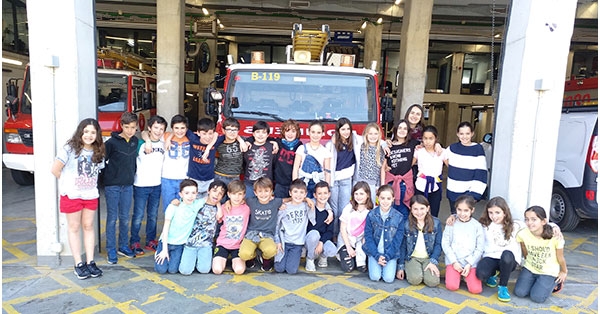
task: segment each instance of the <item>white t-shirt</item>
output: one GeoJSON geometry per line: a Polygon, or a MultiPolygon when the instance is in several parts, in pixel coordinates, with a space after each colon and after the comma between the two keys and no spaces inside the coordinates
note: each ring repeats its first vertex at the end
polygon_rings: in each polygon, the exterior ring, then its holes
{"type": "MultiPolygon", "coordinates": [[[[443,152],[440,156],[436,152],[430,153],[425,148],[421,148],[414,151],[414,158],[417,158],[418,172],[423,174],[426,176],[430,176],[435,178],[439,177],[442,173],[443,165],[443,152]]],[[[415,188],[420,191],[424,193],[426,186],[426,179],[418,176],[415,182],[415,188]]],[[[433,192],[437,191],[439,188],[437,184],[434,183],[433,192]]]]}
{"type": "Polygon", "coordinates": [[[138,150],[138,155],[136,159],[136,172],[134,180],[134,185],[140,187],[149,187],[161,185],[161,179],[163,163],[165,153],[164,146],[164,141],[162,138],[157,141],[152,141],[152,153],[145,153],[145,143],[142,141],[138,150]]]}
{"type": "MultiPolygon", "coordinates": [[[[346,230],[340,230],[340,232],[346,232],[351,246],[356,247],[356,243],[364,238],[364,231],[366,222],[366,218],[370,210],[365,209],[360,211],[353,210],[352,203],[345,206],[339,219],[342,223],[343,221],[346,225],[346,230]]],[[[338,240],[338,246],[344,245],[343,241],[338,240]]]]}
{"type": "MultiPolygon", "coordinates": [[[[162,177],[167,179],[180,180],[187,178],[188,165],[190,150],[190,144],[188,138],[184,136],[184,137],[180,139],[173,135],[169,149],[164,154],[164,161],[162,167],[162,177]]],[[[170,133],[165,133],[165,139],[170,133]]]]}
{"type": "Polygon", "coordinates": [[[316,150],[311,147],[310,143],[307,143],[297,148],[296,155],[302,156],[302,163],[305,161],[306,155],[310,155],[314,157],[318,161],[321,166],[322,171],[318,173],[307,173],[302,170],[302,164],[301,164],[299,172],[299,178],[312,179],[317,182],[324,180],[324,159],[332,157],[332,153],[328,150],[321,144],[316,150]]]}
{"type": "Polygon", "coordinates": [[[92,160],[93,151],[82,149],[78,157],[69,145],[65,145],[62,149],[59,150],[56,159],[64,164],[59,181],[59,191],[61,196],[65,195],[72,199],[79,199],[88,200],[95,199],[99,197],[97,186],[98,175],[100,170],[104,168],[104,159],[99,163],[93,163],[92,160]]]}

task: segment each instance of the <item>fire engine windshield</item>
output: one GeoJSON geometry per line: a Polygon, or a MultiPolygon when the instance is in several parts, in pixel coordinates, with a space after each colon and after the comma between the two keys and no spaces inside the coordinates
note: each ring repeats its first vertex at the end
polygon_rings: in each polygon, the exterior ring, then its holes
{"type": "Polygon", "coordinates": [[[120,74],[98,73],[98,112],[121,112],[126,110],[127,98],[127,75],[120,74]]]}
{"type": "Polygon", "coordinates": [[[239,70],[231,73],[231,82],[227,89],[225,108],[225,115],[243,119],[282,121],[292,118],[296,120],[307,121],[316,119],[335,120],[344,116],[354,122],[363,122],[376,121],[377,109],[374,77],[364,74],[318,72],[270,71],[243,71],[239,70]]]}

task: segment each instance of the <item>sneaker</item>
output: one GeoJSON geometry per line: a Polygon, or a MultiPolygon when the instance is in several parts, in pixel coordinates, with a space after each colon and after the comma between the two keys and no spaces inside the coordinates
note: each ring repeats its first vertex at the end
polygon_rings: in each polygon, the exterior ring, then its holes
{"type": "Polygon", "coordinates": [[[306,261],[305,270],[311,272],[312,272],[316,271],[315,262],[314,264],[314,259],[308,259],[307,257],[306,261]]]}
{"type": "Polygon", "coordinates": [[[99,269],[94,261],[91,261],[86,265],[91,275],[91,277],[96,278],[100,276],[102,276],[103,272],[99,269]]]}
{"type": "Polygon", "coordinates": [[[326,256],[320,256],[318,260],[318,267],[322,267],[323,268],[328,267],[328,261],[326,256]]]}
{"type": "Polygon", "coordinates": [[[261,256],[262,263],[261,270],[266,272],[271,270],[273,266],[273,260],[271,259],[265,259],[263,260],[261,256]]]}
{"type": "Polygon", "coordinates": [[[134,258],[136,256],[132,250],[125,246],[123,247],[122,247],[117,250],[117,254],[130,258],[134,258]]]}
{"type": "Polygon", "coordinates": [[[118,259],[117,255],[116,250],[112,249],[113,250],[108,250],[107,257],[108,263],[111,264],[117,264],[118,260],[118,259]]]}
{"type": "Polygon", "coordinates": [[[495,275],[488,278],[486,282],[486,285],[489,287],[494,288],[498,286],[498,279],[499,271],[496,271],[495,275]]]}
{"type": "Polygon", "coordinates": [[[145,254],[143,253],[145,253],[141,247],[140,243],[138,241],[131,246],[131,249],[135,255],[136,256],[140,256],[145,254]]]}
{"type": "Polygon", "coordinates": [[[497,296],[498,300],[502,301],[503,302],[509,302],[511,299],[507,286],[498,286],[498,294],[497,296]]]}
{"type": "Polygon", "coordinates": [[[363,266],[357,266],[356,268],[359,272],[366,273],[367,271],[367,266],[365,265],[361,265],[363,266]]]}
{"type": "Polygon", "coordinates": [[[86,265],[82,262],[81,262],[75,266],[74,269],[74,273],[78,279],[83,280],[91,277],[91,274],[86,265]]]}
{"type": "Polygon", "coordinates": [[[248,269],[250,269],[255,267],[256,265],[256,260],[254,259],[250,259],[252,260],[249,260],[245,262],[247,270],[248,269]]]}
{"type": "Polygon", "coordinates": [[[564,284],[562,283],[558,283],[554,288],[552,292],[552,293],[556,293],[560,292],[563,288],[564,284]]]}
{"type": "Polygon", "coordinates": [[[153,251],[155,252],[158,246],[158,242],[156,240],[152,240],[148,242],[145,247],[146,250],[153,251]]]}

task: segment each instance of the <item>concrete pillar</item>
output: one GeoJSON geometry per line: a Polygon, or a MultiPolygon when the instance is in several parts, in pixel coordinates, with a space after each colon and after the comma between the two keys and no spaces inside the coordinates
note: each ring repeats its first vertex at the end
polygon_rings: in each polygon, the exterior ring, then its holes
{"type": "Polygon", "coordinates": [[[377,72],[383,72],[378,69],[383,69],[384,64],[382,64],[381,59],[381,53],[382,31],[382,25],[370,23],[368,22],[365,30],[365,34],[363,66],[366,68],[370,69],[373,61],[377,61],[377,66],[375,69],[377,72]]]}
{"type": "Polygon", "coordinates": [[[229,42],[228,53],[230,55],[232,55],[234,64],[238,59],[238,43],[236,42],[229,42]]]}
{"type": "Polygon", "coordinates": [[[523,213],[529,206],[538,205],[544,207],[548,212],[551,202],[551,194],[556,153],[557,140],[563,93],[564,78],[573,28],[577,1],[522,0],[513,2],[509,18],[507,33],[504,46],[504,53],[498,101],[494,141],[494,149],[490,196],[501,196],[507,199],[515,219],[523,219],[523,213]]]}
{"type": "Polygon", "coordinates": [[[33,102],[32,115],[34,147],[35,177],[35,198],[37,229],[37,252],[39,265],[57,266],[62,264],[70,265],[74,262],[70,257],[61,261],[61,256],[71,256],[67,236],[67,225],[65,215],[59,214],[57,180],[50,172],[57,150],[62,147],[72,135],[81,119],[91,117],[96,118],[96,94],[95,10],[93,1],[64,0],[58,5],[54,2],[42,0],[30,0],[27,4],[27,13],[29,33],[31,76],[33,102]],[[59,33],[61,40],[56,40],[59,33]]]}
{"type": "Polygon", "coordinates": [[[445,137],[445,142],[446,146],[447,146],[458,141],[456,134],[456,128],[460,122],[460,111],[458,103],[450,102],[446,108],[446,112],[445,116],[446,120],[446,129],[447,131],[445,137]]]}
{"type": "Polygon", "coordinates": [[[399,76],[399,82],[397,96],[395,115],[396,121],[402,117],[409,106],[416,103],[422,104],[426,80],[427,63],[429,44],[429,34],[431,26],[431,18],[433,7],[433,0],[407,0],[405,3],[401,34],[399,76]]]}
{"type": "Polygon", "coordinates": [[[451,70],[450,78],[449,91],[450,94],[461,94],[462,86],[462,79],[464,59],[465,53],[453,53],[450,70],[451,70]]]}
{"type": "Polygon", "coordinates": [[[184,75],[184,56],[185,58],[184,43],[185,0],[158,0],[156,5],[157,9],[157,99],[157,113],[168,121],[176,114],[183,114],[184,86],[185,86],[184,75]]]}

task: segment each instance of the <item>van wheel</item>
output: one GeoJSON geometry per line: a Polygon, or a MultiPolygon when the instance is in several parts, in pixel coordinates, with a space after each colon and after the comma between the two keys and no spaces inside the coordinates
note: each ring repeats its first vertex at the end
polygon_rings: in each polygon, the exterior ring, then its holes
{"type": "Polygon", "coordinates": [[[573,204],[568,195],[565,189],[559,184],[555,184],[553,187],[551,203],[550,214],[550,220],[555,223],[560,227],[562,231],[570,231],[574,230],[577,226],[580,220],[574,209],[573,204]]]}
{"type": "Polygon", "coordinates": [[[34,184],[34,175],[31,173],[26,171],[22,171],[11,169],[11,175],[14,181],[18,184],[24,186],[29,186],[34,184]]]}

